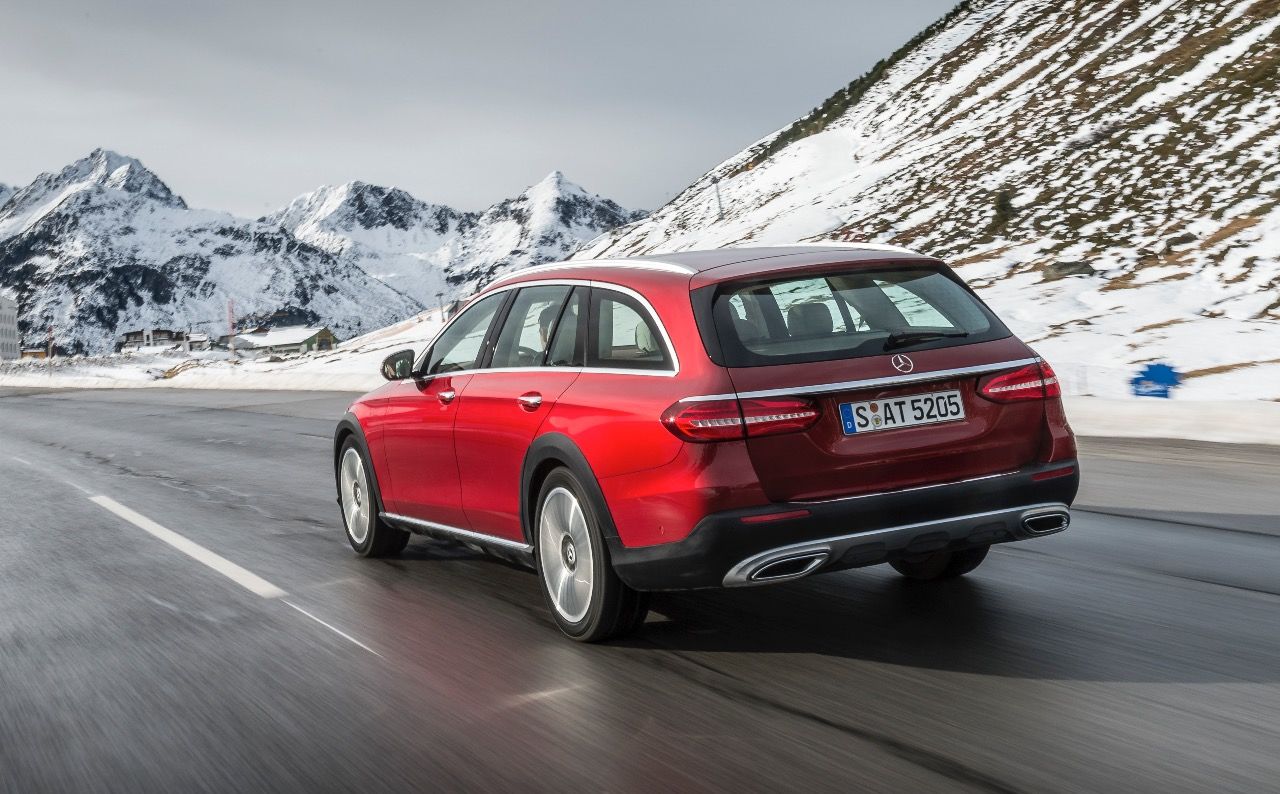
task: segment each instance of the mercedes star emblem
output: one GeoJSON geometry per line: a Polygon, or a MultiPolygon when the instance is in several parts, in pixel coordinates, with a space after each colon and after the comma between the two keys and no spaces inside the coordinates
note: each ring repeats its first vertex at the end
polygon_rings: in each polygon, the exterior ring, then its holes
{"type": "Polygon", "coordinates": [[[891,365],[900,372],[905,373],[909,373],[913,371],[914,367],[914,363],[908,356],[901,354],[895,354],[891,360],[891,365]]]}

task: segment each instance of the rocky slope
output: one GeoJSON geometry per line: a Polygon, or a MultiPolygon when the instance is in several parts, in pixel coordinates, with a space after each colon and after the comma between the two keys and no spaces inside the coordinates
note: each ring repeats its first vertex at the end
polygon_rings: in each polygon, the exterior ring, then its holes
{"type": "Polygon", "coordinates": [[[965,3],[806,116],[718,165],[647,219],[599,238],[579,256],[615,255],[723,245],[828,239],[889,241],[947,258],[1041,351],[1062,363],[1075,389],[1111,393],[1141,363],[1169,359],[1191,376],[1186,394],[1280,398],[1280,7],[1279,0],[1099,0],[1085,4],[1049,0],[975,0],[965,3]],[[718,181],[725,210],[721,216],[714,191],[718,181]]]}

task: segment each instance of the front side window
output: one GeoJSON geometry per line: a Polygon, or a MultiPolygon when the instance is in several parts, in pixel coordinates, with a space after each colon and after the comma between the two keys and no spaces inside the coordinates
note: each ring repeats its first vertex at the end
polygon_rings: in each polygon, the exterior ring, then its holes
{"type": "Polygon", "coordinates": [[[672,369],[672,362],[658,329],[648,312],[635,298],[619,292],[603,289],[593,289],[591,293],[587,366],[618,369],[663,370],[672,369]]]}
{"type": "Polygon", "coordinates": [[[483,352],[483,344],[495,314],[507,297],[507,293],[503,292],[485,297],[468,308],[438,337],[430,352],[423,371],[427,376],[472,369],[477,366],[483,352]]]}
{"type": "Polygon", "coordinates": [[[705,337],[714,328],[708,349],[721,365],[735,367],[799,363],[879,355],[897,350],[914,350],[973,343],[1006,337],[1010,334],[994,315],[957,280],[935,266],[907,266],[890,269],[862,269],[733,283],[707,288],[711,298],[695,298],[696,312],[710,315],[710,322],[699,321],[705,337]]]}
{"type": "Polygon", "coordinates": [[[519,291],[511,306],[495,344],[493,357],[489,366],[495,368],[528,367],[542,366],[555,326],[571,287],[562,285],[526,287],[519,291]]]}

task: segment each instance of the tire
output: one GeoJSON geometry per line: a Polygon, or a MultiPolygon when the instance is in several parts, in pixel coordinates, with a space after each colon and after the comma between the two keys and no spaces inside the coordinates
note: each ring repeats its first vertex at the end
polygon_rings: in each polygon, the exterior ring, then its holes
{"type": "Polygon", "coordinates": [[[384,557],[398,555],[406,546],[410,538],[410,533],[388,525],[379,516],[381,510],[371,468],[363,452],[353,436],[344,441],[338,460],[337,475],[340,507],[347,539],[357,554],[366,557],[384,557]]]}
{"type": "Polygon", "coordinates": [[[540,488],[534,522],[535,560],[541,589],[554,620],[565,635],[577,641],[596,642],[624,635],[639,628],[648,612],[648,595],[629,588],[618,578],[611,565],[597,510],[578,479],[567,468],[558,468],[548,475],[540,488]]]}
{"type": "Polygon", "coordinates": [[[981,564],[988,554],[990,546],[986,545],[953,552],[943,551],[891,561],[890,564],[897,572],[910,579],[922,581],[937,581],[955,578],[971,572],[981,564]]]}

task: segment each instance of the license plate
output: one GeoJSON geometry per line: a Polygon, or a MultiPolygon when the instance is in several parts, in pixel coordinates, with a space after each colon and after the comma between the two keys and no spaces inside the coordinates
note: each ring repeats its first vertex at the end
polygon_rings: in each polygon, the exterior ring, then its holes
{"type": "Polygon", "coordinates": [[[965,417],[963,402],[959,391],[943,391],[930,393],[852,403],[843,403],[839,406],[843,430],[846,435],[856,434],[959,420],[965,417]]]}

